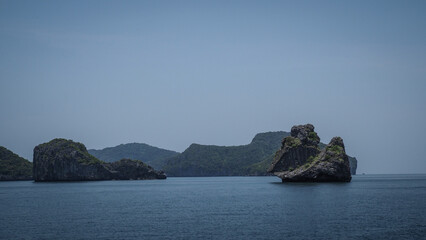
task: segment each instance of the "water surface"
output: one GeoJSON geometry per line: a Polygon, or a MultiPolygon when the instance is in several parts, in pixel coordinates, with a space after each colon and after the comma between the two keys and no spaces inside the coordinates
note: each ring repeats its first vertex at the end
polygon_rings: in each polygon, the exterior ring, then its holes
{"type": "Polygon", "coordinates": [[[426,175],[365,175],[354,177],[351,183],[282,183],[275,177],[217,177],[195,178],[169,178],[165,180],[133,181],[112,181],[53,183],[35,183],[31,181],[11,182],[0,182],[0,239],[426,239],[426,175]]]}

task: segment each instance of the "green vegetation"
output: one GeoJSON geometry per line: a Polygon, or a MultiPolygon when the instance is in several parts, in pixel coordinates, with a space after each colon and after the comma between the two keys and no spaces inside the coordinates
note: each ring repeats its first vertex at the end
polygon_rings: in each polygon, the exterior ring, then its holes
{"type": "MultiPolygon", "coordinates": [[[[70,140],[58,138],[50,141],[50,142],[39,145],[38,147],[44,147],[49,149],[53,149],[58,152],[59,152],[65,156],[65,158],[73,158],[77,159],[78,162],[82,164],[89,165],[101,164],[104,162],[89,154],[85,146],[81,143],[70,140]]],[[[44,156],[47,157],[47,155],[44,156]]],[[[55,159],[50,159],[53,160],[55,159]]]]}
{"type": "Polygon", "coordinates": [[[122,164],[133,165],[146,168],[147,169],[151,169],[153,168],[149,165],[139,160],[127,159],[123,159],[116,161],[111,164],[114,165],[118,165],[122,164]]]}
{"type": "Polygon", "coordinates": [[[314,156],[310,156],[307,160],[305,164],[301,166],[303,169],[307,169],[308,168],[314,163],[319,160],[319,155],[315,156],[314,158],[314,156]]]}
{"type": "Polygon", "coordinates": [[[341,154],[343,153],[343,149],[342,147],[337,145],[332,145],[334,146],[327,146],[327,151],[330,151],[336,154],[341,154]]]}
{"type": "Polygon", "coordinates": [[[0,180],[31,179],[32,175],[32,163],[25,159],[21,157],[4,147],[0,146],[0,180]]]}
{"type": "MultiPolygon", "coordinates": [[[[339,155],[343,153],[343,149],[342,147],[337,145],[329,146],[326,145],[322,143],[319,144],[320,149],[328,148],[327,149],[327,151],[331,152],[337,155],[339,155]]],[[[350,168],[351,174],[354,175],[356,174],[357,162],[356,158],[349,156],[348,157],[350,168]]],[[[331,156],[330,155],[326,155],[325,158],[327,160],[331,158],[331,156]]],[[[341,158],[337,159],[341,162],[344,162],[344,159],[341,158]]]]}
{"type": "MultiPolygon", "coordinates": [[[[301,143],[298,138],[289,137],[289,133],[280,131],[281,132],[270,132],[257,134],[250,144],[239,146],[218,146],[193,144],[181,154],[167,160],[163,170],[170,176],[233,176],[256,175],[267,175],[267,169],[271,164],[278,150],[280,149],[283,138],[287,138],[285,144],[294,147],[301,143]]],[[[309,168],[315,162],[319,160],[319,157],[311,157],[302,167],[309,168]]],[[[319,147],[323,149],[327,146],[323,143],[319,143],[319,147]]]]}
{"type": "Polygon", "coordinates": [[[315,141],[318,142],[320,141],[320,139],[316,132],[309,132],[308,137],[308,139],[315,142],[315,141]]]}
{"type": "Polygon", "coordinates": [[[253,164],[244,168],[243,172],[244,173],[240,175],[246,175],[263,176],[267,174],[267,170],[271,164],[274,158],[275,154],[273,154],[271,155],[266,157],[261,161],[253,164]]]}
{"type": "Polygon", "coordinates": [[[167,159],[178,155],[180,153],[172,151],[159,148],[151,146],[147,144],[141,143],[131,143],[127,144],[122,144],[115,147],[111,147],[100,150],[89,149],[88,152],[94,156],[106,162],[112,162],[117,161],[121,159],[136,159],[140,160],[156,169],[162,169],[167,159]]]}
{"type": "Polygon", "coordinates": [[[100,164],[104,162],[100,160],[93,156],[89,154],[85,155],[89,158],[79,158],[78,161],[80,163],[88,165],[91,165],[100,164]]]}
{"type": "Polygon", "coordinates": [[[281,132],[270,132],[257,134],[250,144],[238,146],[218,146],[193,144],[181,154],[169,159],[164,167],[164,171],[170,176],[226,176],[249,175],[267,175],[266,170],[272,162],[275,153],[280,147],[283,138],[289,136],[289,133],[280,131],[281,132]]]}
{"type": "MultiPolygon", "coordinates": [[[[117,161],[124,158],[140,160],[156,169],[163,169],[170,176],[231,176],[254,175],[268,175],[267,170],[273,161],[276,152],[280,149],[283,139],[287,139],[285,144],[294,147],[301,143],[299,139],[290,137],[288,132],[278,131],[280,132],[272,132],[260,133],[255,136],[250,144],[238,146],[221,146],[193,144],[180,154],[176,152],[150,146],[150,145],[138,143],[122,144],[115,147],[106,148],[101,150],[88,150],[90,154],[106,162],[110,162],[117,161]]],[[[319,142],[319,148],[324,149],[326,145],[319,142]]],[[[311,135],[312,139],[317,136],[311,135]]],[[[308,163],[305,167],[310,167],[308,163]]]]}
{"type": "Polygon", "coordinates": [[[285,138],[285,144],[290,147],[296,147],[300,145],[301,145],[301,143],[300,139],[289,136],[285,138]]]}

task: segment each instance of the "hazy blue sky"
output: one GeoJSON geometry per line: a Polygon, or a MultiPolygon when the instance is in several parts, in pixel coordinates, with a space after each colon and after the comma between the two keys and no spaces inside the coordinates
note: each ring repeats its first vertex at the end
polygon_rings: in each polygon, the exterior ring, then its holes
{"type": "Polygon", "coordinates": [[[344,138],[347,152],[359,159],[359,172],[374,173],[426,173],[426,1],[66,1],[0,1],[0,144],[31,160],[34,146],[57,137],[67,138],[82,142],[89,148],[102,148],[130,142],[142,142],[168,149],[182,151],[192,143],[223,145],[248,144],[257,132],[288,130],[295,124],[313,123],[324,143],[338,135],[344,138]]]}

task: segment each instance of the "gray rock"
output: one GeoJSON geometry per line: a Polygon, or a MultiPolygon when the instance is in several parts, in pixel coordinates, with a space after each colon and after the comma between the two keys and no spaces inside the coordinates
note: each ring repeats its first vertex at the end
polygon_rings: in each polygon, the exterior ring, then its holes
{"type": "Polygon", "coordinates": [[[291,135],[292,137],[300,139],[303,144],[305,145],[316,146],[319,144],[320,140],[319,136],[317,134],[314,130],[314,126],[311,124],[307,124],[305,125],[297,125],[292,127],[291,131],[291,135]]]}
{"type": "Polygon", "coordinates": [[[304,125],[294,126],[291,131],[291,136],[284,138],[281,149],[276,154],[273,162],[268,170],[270,172],[281,178],[283,182],[319,182],[334,181],[349,182],[351,179],[351,174],[348,157],[345,152],[345,147],[343,141],[340,137],[334,137],[326,147],[321,151],[318,146],[319,138],[314,131],[314,126],[310,124],[304,125]]]}
{"type": "Polygon", "coordinates": [[[351,176],[352,175],[356,175],[357,165],[358,160],[354,157],[348,156],[349,161],[350,165],[351,176]]]}

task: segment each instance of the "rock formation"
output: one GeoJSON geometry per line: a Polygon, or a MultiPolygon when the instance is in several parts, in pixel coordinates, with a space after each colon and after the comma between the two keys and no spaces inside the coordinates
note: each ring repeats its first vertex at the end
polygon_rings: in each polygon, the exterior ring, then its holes
{"type": "Polygon", "coordinates": [[[110,180],[115,179],[119,180],[136,179],[166,179],[164,172],[158,172],[140,161],[132,160],[122,160],[112,163],[104,163],[88,153],[86,148],[83,144],[64,139],[55,139],[50,142],[38,145],[34,148],[33,171],[34,181],[75,181],[98,180],[110,180]]]}
{"type": "Polygon", "coordinates": [[[323,182],[332,181],[349,182],[351,179],[351,175],[348,157],[345,152],[343,140],[339,137],[334,137],[324,149],[320,150],[318,146],[320,139],[315,131],[312,124],[293,126],[291,130],[291,135],[283,139],[281,149],[277,151],[273,162],[267,172],[273,173],[281,178],[283,182],[323,182]]]}
{"type": "Polygon", "coordinates": [[[348,156],[349,162],[350,167],[351,175],[356,175],[357,166],[357,162],[358,162],[356,158],[354,157],[348,156]]]}

